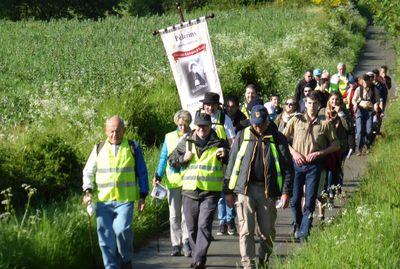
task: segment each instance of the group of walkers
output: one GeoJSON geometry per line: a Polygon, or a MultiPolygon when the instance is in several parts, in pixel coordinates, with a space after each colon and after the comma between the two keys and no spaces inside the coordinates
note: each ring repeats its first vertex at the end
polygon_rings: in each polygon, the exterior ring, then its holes
{"type": "MultiPolygon", "coordinates": [[[[277,209],[291,207],[293,215],[293,238],[302,242],[306,241],[312,225],[316,204],[319,205],[318,217],[323,222],[325,205],[332,205],[335,195],[340,194],[343,183],[343,161],[352,154],[367,154],[375,136],[379,131],[391,83],[386,66],[382,66],[380,70],[373,70],[357,78],[352,74],[346,72],[346,64],[339,63],[335,74],[331,76],[327,70],[307,70],[297,85],[293,97],[285,99],[285,105],[281,108],[279,95],[272,95],[265,104],[252,83],[245,88],[244,99],[241,105],[238,97],[229,95],[221,105],[219,95],[212,92],[205,93],[201,108],[195,113],[194,120],[188,111],[180,110],[173,116],[177,129],[165,135],[158,166],[153,182],[155,187],[162,184],[167,190],[172,251],[171,255],[192,257],[191,268],[204,269],[207,259],[207,252],[212,240],[212,224],[216,214],[220,226],[217,235],[239,235],[241,261],[244,268],[253,268],[266,265],[273,250],[277,209]],[[255,234],[259,237],[260,245],[257,258],[255,247],[255,234]],[[235,221],[236,215],[238,220],[237,228],[235,221]]],[[[121,118],[114,116],[106,121],[107,142],[95,145],[84,170],[84,182],[85,202],[90,204],[94,187],[99,191],[96,211],[99,242],[106,268],[132,268],[131,248],[125,249],[132,241],[131,222],[133,211],[133,201],[139,200],[139,210],[144,210],[144,199],[148,193],[147,172],[139,145],[135,142],[123,138],[124,124],[121,118]]]]}

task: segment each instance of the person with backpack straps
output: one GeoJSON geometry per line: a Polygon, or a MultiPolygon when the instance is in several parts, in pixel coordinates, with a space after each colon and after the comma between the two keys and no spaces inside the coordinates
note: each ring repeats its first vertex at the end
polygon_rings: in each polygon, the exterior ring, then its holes
{"type": "Polygon", "coordinates": [[[232,147],[225,176],[223,191],[226,195],[226,202],[233,207],[235,200],[233,192],[238,196],[236,204],[239,221],[239,240],[242,265],[246,269],[255,268],[255,236],[257,223],[260,240],[259,257],[259,268],[264,268],[272,252],[275,235],[275,224],[277,213],[275,202],[280,198],[284,209],[288,206],[292,190],[293,172],[293,167],[286,137],[279,132],[275,124],[269,120],[267,109],[262,105],[256,105],[251,109],[250,126],[239,132],[232,147]]]}
{"type": "Polygon", "coordinates": [[[105,131],[107,137],[106,141],[95,145],[83,170],[83,181],[84,203],[89,204],[93,202],[94,195],[97,199],[96,206],[97,233],[105,269],[112,269],[120,268],[124,269],[132,269],[133,247],[133,218],[134,202],[138,201],[138,212],[143,211],[145,206],[145,199],[149,190],[147,168],[139,144],[124,137],[125,128],[124,121],[118,116],[114,116],[106,120],[105,131]]]}
{"type": "Polygon", "coordinates": [[[368,74],[364,74],[360,81],[361,85],[357,88],[354,94],[352,101],[356,116],[356,154],[359,156],[363,152],[367,153],[370,146],[371,146],[373,138],[372,136],[373,119],[373,115],[374,111],[378,112],[378,107],[382,105],[380,101],[379,93],[374,87],[371,82],[371,78],[368,74]]]}

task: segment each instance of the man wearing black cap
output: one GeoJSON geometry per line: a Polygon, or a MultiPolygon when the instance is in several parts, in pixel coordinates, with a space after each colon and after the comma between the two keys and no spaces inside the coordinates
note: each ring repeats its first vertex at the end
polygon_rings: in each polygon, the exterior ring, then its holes
{"type": "Polygon", "coordinates": [[[228,141],[229,145],[232,145],[234,137],[235,137],[235,133],[232,121],[229,116],[224,113],[222,109],[220,109],[220,98],[219,94],[212,92],[206,92],[203,100],[199,100],[204,104],[201,111],[211,116],[212,127],[216,132],[219,138],[224,139],[228,141]]]}
{"type": "Polygon", "coordinates": [[[226,195],[226,201],[232,207],[234,203],[233,191],[239,196],[236,204],[239,222],[239,238],[241,258],[244,269],[250,269],[255,268],[255,238],[254,240],[256,222],[259,228],[260,239],[259,258],[259,265],[264,266],[272,252],[275,235],[275,224],[277,213],[275,203],[280,197],[283,209],[287,207],[291,193],[293,177],[293,169],[287,141],[284,135],[279,132],[275,124],[269,121],[267,109],[262,105],[256,105],[251,109],[250,121],[251,125],[238,133],[231,150],[228,166],[225,174],[224,187],[223,191],[226,195]]]}
{"type": "Polygon", "coordinates": [[[188,134],[186,138],[178,143],[177,147],[171,154],[168,159],[170,165],[176,168],[184,168],[185,172],[183,179],[182,193],[183,195],[183,210],[186,220],[189,237],[189,241],[192,251],[192,262],[191,267],[199,269],[205,268],[207,251],[211,242],[211,234],[213,217],[217,207],[218,200],[221,194],[223,182],[223,171],[222,166],[228,162],[228,156],[229,146],[226,141],[219,138],[216,133],[211,127],[211,119],[210,115],[198,112],[195,116],[195,122],[196,128],[188,134]]]}

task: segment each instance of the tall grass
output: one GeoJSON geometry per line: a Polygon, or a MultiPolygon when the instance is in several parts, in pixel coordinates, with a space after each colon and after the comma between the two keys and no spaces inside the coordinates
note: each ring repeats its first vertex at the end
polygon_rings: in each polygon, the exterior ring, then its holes
{"type": "Polygon", "coordinates": [[[400,235],[400,178],[398,172],[400,168],[400,140],[399,136],[400,130],[400,100],[398,100],[388,108],[388,117],[384,123],[384,138],[377,141],[369,160],[367,172],[363,178],[358,192],[351,199],[341,212],[341,216],[330,227],[314,230],[309,242],[305,244],[291,257],[284,263],[277,261],[279,268],[400,268],[400,243],[398,239],[400,235]]]}

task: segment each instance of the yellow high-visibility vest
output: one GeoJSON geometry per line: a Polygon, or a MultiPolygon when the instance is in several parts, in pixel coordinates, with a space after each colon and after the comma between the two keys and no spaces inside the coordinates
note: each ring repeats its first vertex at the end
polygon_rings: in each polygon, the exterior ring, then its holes
{"type": "Polygon", "coordinates": [[[224,113],[220,110],[217,111],[218,114],[216,123],[211,124],[215,126],[215,131],[220,139],[226,140],[227,138],[227,136],[225,130],[223,122],[222,124],[222,119],[223,115],[221,114],[224,113]]]}
{"type": "Polygon", "coordinates": [[[96,159],[97,169],[95,179],[98,192],[98,200],[101,202],[110,201],[127,202],[139,200],[139,189],[135,174],[135,161],[128,140],[124,137],[119,146],[117,155],[115,157],[111,144],[107,141],[99,152],[96,159]]]}
{"type": "Polygon", "coordinates": [[[250,116],[248,111],[246,107],[247,106],[245,102],[241,107],[241,112],[248,118],[246,119],[250,119],[250,116]]]}
{"type": "Polygon", "coordinates": [[[196,150],[194,146],[190,149],[190,143],[192,142],[187,142],[187,151],[192,151],[194,155],[185,170],[183,178],[183,183],[182,190],[194,190],[198,187],[200,190],[213,191],[222,191],[224,174],[223,176],[222,162],[217,158],[216,153],[218,149],[217,147],[212,147],[208,149],[202,153],[201,157],[198,157],[196,150]]]}
{"type": "MultiPolygon", "coordinates": [[[[163,181],[164,185],[169,189],[178,188],[182,187],[182,181],[183,173],[180,168],[179,170],[174,168],[170,166],[168,162],[167,163],[166,172],[166,176],[167,180],[163,181]]],[[[165,141],[167,145],[167,151],[168,157],[175,149],[180,139],[180,138],[177,131],[172,131],[174,132],[167,133],[165,137],[165,141]]]]}
{"type": "MultiPolygon", "coordinates": [[[[237,155],[232,172],[229,183],[229,189],[234,190],[234,187],[235,189],[237,183],[242,161],[247,152],[251,134],[250,127],[246,127],[244,130],[244,135],[243,140],[237,155]]],[[[282,188],[283,180],[279,161],[279,157],[278,152],[273,138],[272,135],[269,139],[270,144],[270,148],[273,156],[277,174],[278,187],[281,192],[282,188]]]]}

